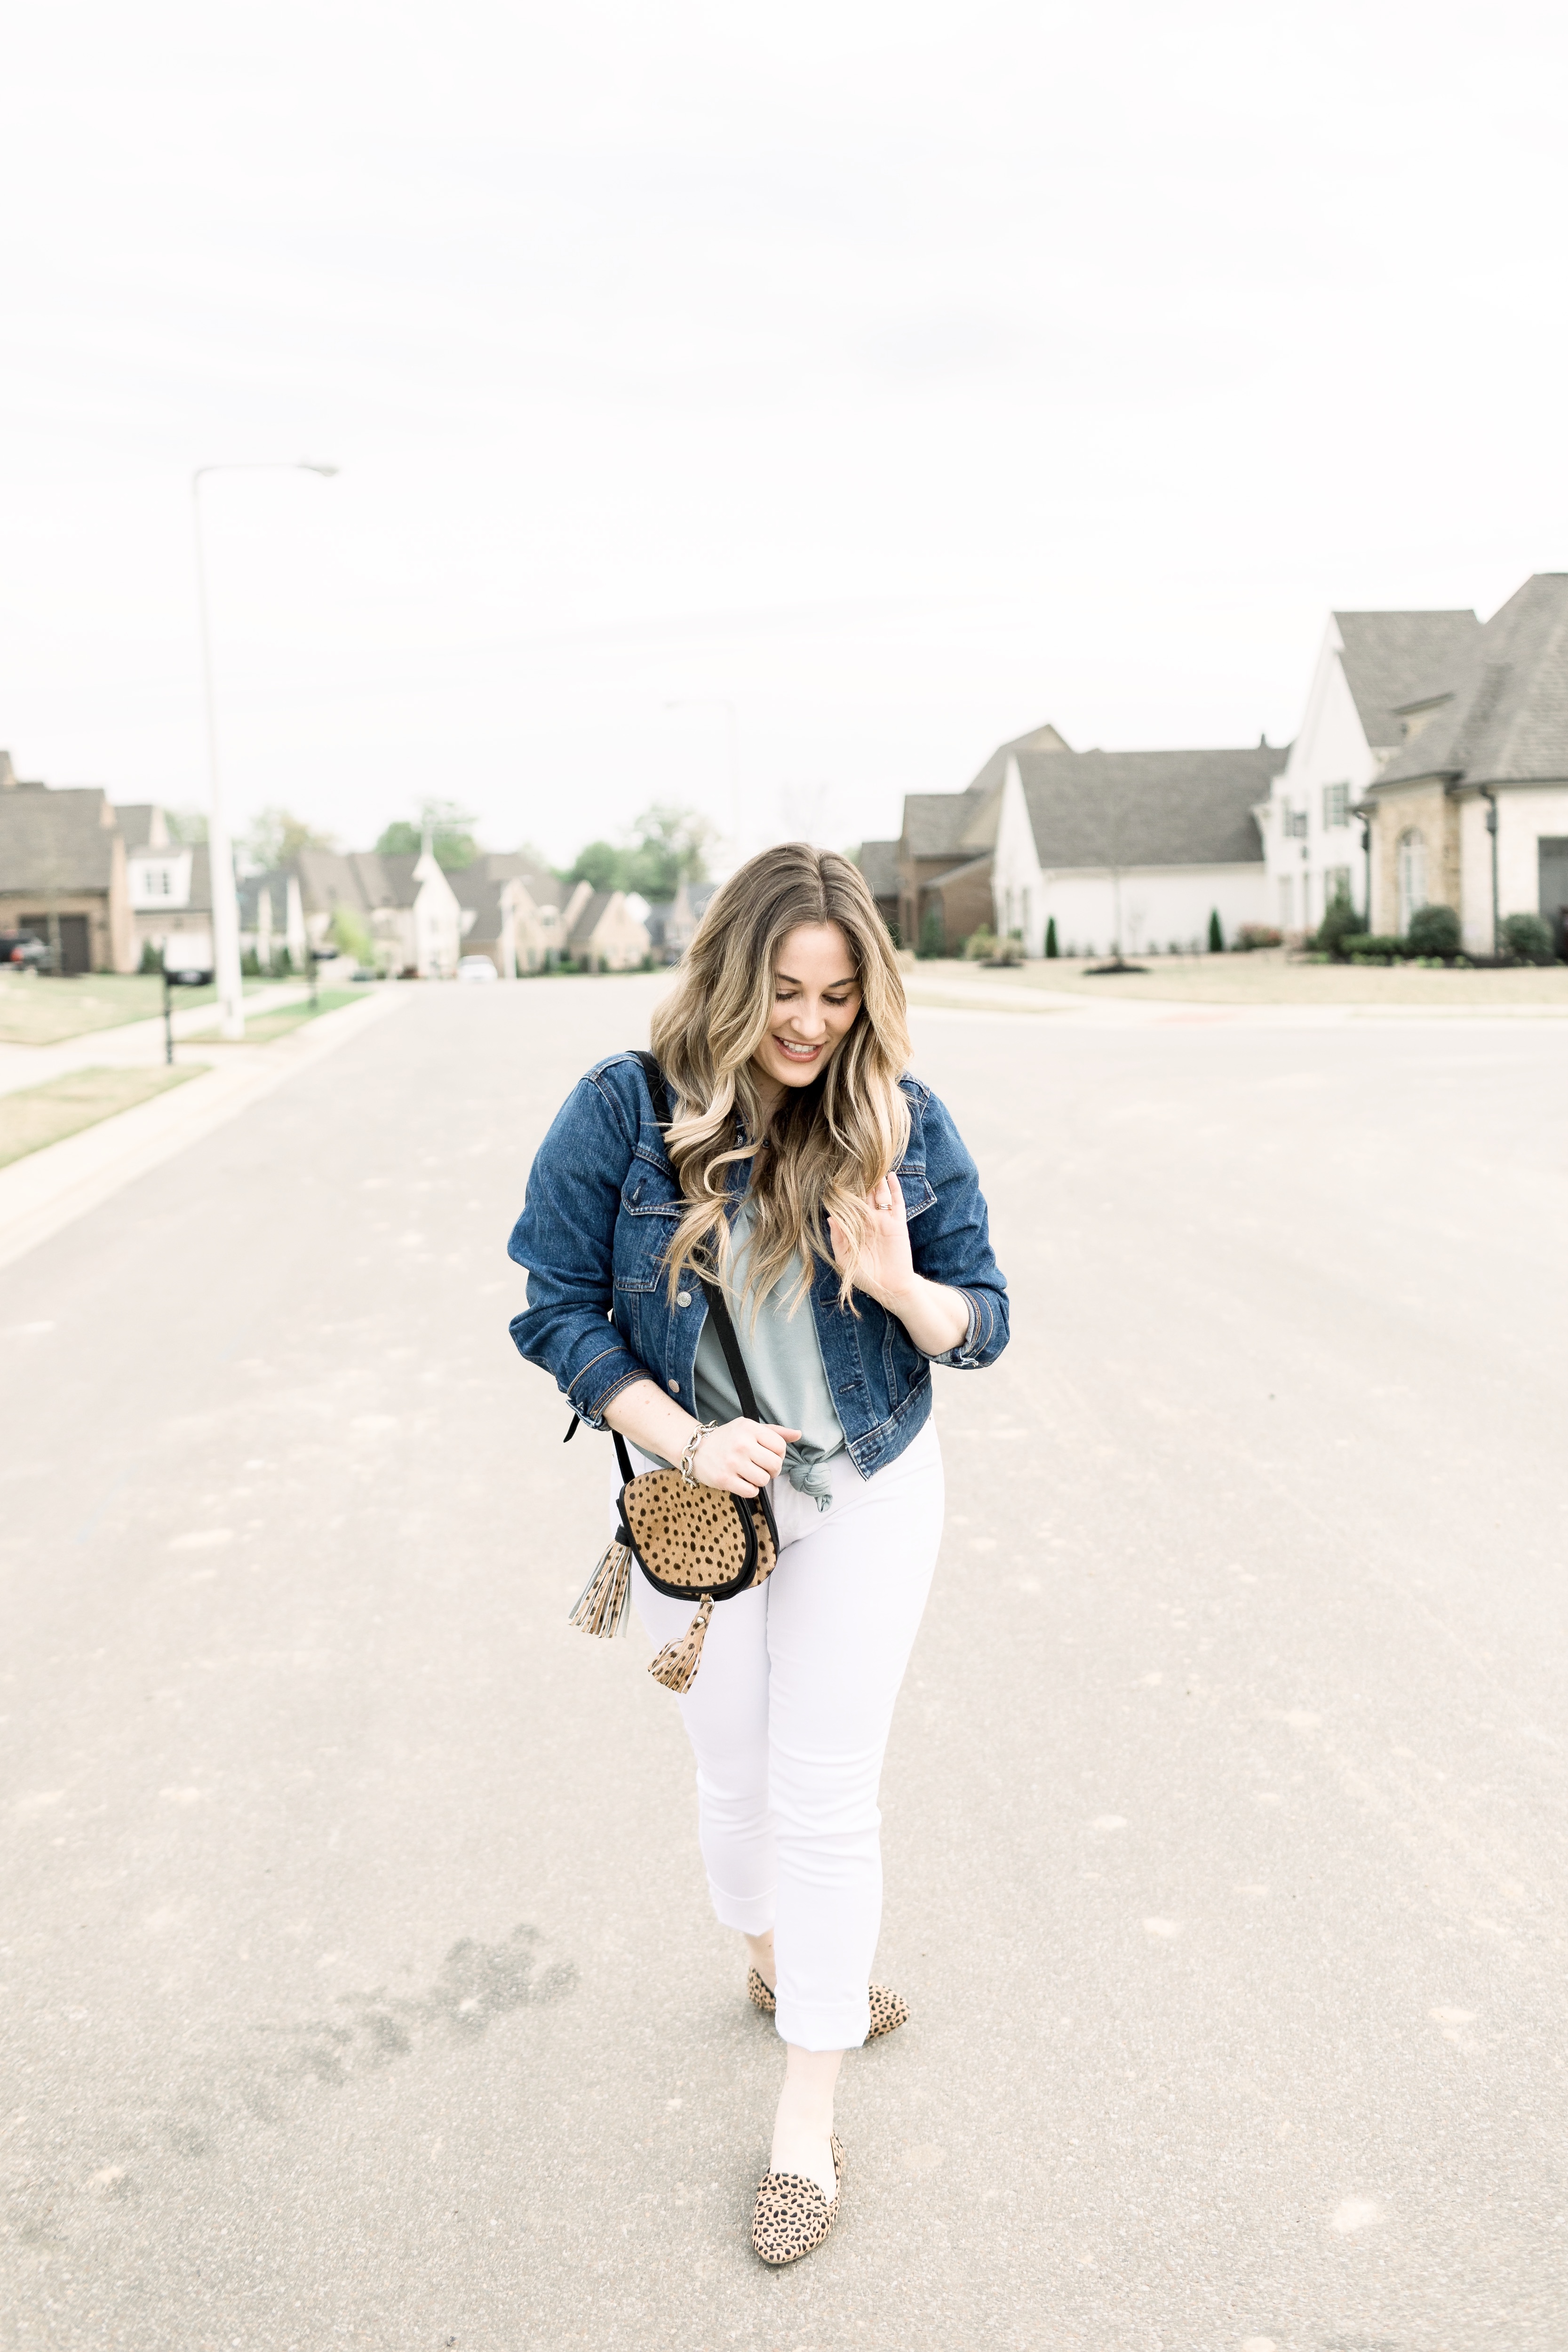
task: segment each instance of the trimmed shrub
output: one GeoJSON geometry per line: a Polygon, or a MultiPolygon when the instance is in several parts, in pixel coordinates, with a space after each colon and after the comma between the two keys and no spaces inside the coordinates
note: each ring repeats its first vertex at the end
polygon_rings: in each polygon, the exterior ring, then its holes
{"type": "Polygon", "coordinates": [[[981,925],[964,941],[962,952],[964,960],[982,961],[994,956],[997,947],[996,936],[988,926],[981,925]]]}
{"type": "Polygon", "coordinates": [[[1408,943],[1403,937],[1366,933],[1351,937],[1345,943],[1346,955],[1352,963],[1386,963],[1407,960],[1409,952],[1408,943]]]}
{"type": "Polygon", "coordinates": [[[1500,936],[1504,951],[1519,961],[1544,965],[1556,961],[1551,930],[1545,920],[1536,913],[1517,913],[1504,919],[1500,927],[1500,936]]]}
{"type": "Polygon", "coordinates": [[[1357,937],[1367,935],[1369,928],[1365,918],[1355,910],[1347,898],[1338,897],[1327,910],[1314,938],[1313,946],[1339,960],[1351,953],[1357,937]]]}
{"type": "Polygon", "coordinates": [[[1239,926],[1234,943],[1234,951],[1247,952],[1258,949],[1279,947],[1282,942],[1282,934],[1278,929],[1266,925],[1250,923],[1239,926]]]}
{"type": "Polygon", "coordinates": [[[147,939],[142,943],[139,970],[143,974],[159,974],[163,969],[163,960],[161,951],[154,940],[147,939]]]}
{"type": "Polygon", "coordinates": [[[943,919],[941,908],[933,904],[926,908],[921,919],[918,955],[923,959],[942,958],[946,950],[943,919]]]}
{"type": "Polygon", "coordinates": [[[1422,907],[1412,916],[1407,935],[1409,950],[1413,956],[1446,958],[1458,953],[1461,940],[1461,929],[1458,916],[1451,907],[1435,902],[1422,907]]]}
{"type": "Polygon", "coordinates": [[[1054,915],[1048,918],[1046,934],[1044,952],[1047,959],[1058,959],[1059,953],[1056,919],[1054,915]]]}
{"type": "Polygon", "coordinates": [[[1207,951],[1211,953],[1220,953],[1224,951],[1225,946],[1222,924],[1217,909],[1211,909],[1208,924],[1207,938],[1207,951]]]}

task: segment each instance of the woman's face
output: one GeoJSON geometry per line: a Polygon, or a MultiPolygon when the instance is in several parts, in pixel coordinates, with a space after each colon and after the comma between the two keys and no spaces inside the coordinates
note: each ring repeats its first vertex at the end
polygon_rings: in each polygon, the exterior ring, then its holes
{"type": "Polygon", "coordinates": [[[752,1059],[752,1074],[770,1109],[781,1098],[782,1089],[804,1087],[821,1074],[860,1009],[861,992],[847,940],[838,925],[829,922],[798,927],[786,935],[779,947],[774,967],[772,1012],[767,1034],[752,1059]]]}

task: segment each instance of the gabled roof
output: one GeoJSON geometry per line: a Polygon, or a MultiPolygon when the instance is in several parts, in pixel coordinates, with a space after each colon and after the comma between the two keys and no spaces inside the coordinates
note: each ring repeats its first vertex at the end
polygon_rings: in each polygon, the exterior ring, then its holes
{"type": "Polygon", "coordinates": [[[414,877],[421,856],[413,853],[385,854],[372,850],[343,853],[310,848],[300,850],[294,863],[300,876],[304,909],[311,913],[329,911],[342,903],[363,912],[412,908],[421,886],[414,877]]]}
{"type": "Polygon", "coordinates": [[[965,790],[968,795],[978,798],[986,795],[1003,782],[1009,756],[1027,751],[1044,753],[1068,751],[1071,748],[1055,727],[1047,723],[998,746],[965,790]]]}
{"type": "Polygon", "coordinates": [[[1331,615],[1342,644],[1342,665],[1369,746],[1381,751],[1402,743],[1405,730],[1396,713],[1415,697],[1425,680],[1461,661],[1481,628],[1474,611],[1453,609],[1402,612],[1336,612],[1331,615]]]}
{"type": "MultiPolygon", "coordinates": [[[[488,879],[482,877],[468,882],[465,892],[458,893],[460,907],[474,910],[474,920],[464,935],[466,940],[500,940],[503,926],[501,901],[504,879],[488,879]]],[[[447,882],[457,885],[458,871],[452,870],[447,874],[447,882]]],[[[471,875],[471,868],[462,870],[471,875]]]]}
{"type": "Polygon", "coordinates": [[[1047,870],[1086,866],[1159,866],[1263,863],[1263,849],[1252,809],[1283,765],[1285,753],[1262,743],[1255,748],[1158,751],[1020,752],[1016,758],[1039,864],[1047,870]]]}
{"type": "Polygon", "coordinates": [[[288,891],[291,870],[285,867],[245,877],[237,886],[240,929],[254,929],[258,927],[260,902],[264,897],[271,900],[271,925],[276,931],[286,929],[288,918],[288,891]]]}
{"type": "Polygon", "coordinates": [[[584,903],[569,932],[568,944],[573,948],[588,945],[616,893],[608,889],[593,892],[584,903]]]}
{"type": "Polygon", "coordinates": [[[1568,573],[1532,575],[1455,656],[1447,671],[1426,678],[1402,706],[1408,715],[1436,702],[1436,708],[1385,764],[1372,789],[1432,776],[1477,783],[1568,779],[1568,573]]]}
{"type": "Polygon", "coordinates": [[[115,851],[121,842],[112,809],[102,788],[48,788],[19,782],[0,791],[0,892],[108,891],[114,874],[115,851]]]}
{"type": "Polygon", "coordinates": [[[159,804],[146,803],[132,804],[117,803],[116,816],[129,853],[150,847],[158,848],[173,845],[169,841],[163,809],[159,804]]]}
{"type": "Polygon", "coordinates": [[[895,898],[899,896],[900,881],[898,863],[900,844],[898,840],[864,841],[860,846],[858,858],[859,868],[874,898],[895,898]]]}
{"type": "Polygon", "coordinates": [[[972,787],[959,793],[906,795],[904,806],[903,854],[913,859],[950,857],[955,861],[966,853],[973,855],[994,846],[1000,803],[999,790],[989,790],[982,796],[972,787]]]}

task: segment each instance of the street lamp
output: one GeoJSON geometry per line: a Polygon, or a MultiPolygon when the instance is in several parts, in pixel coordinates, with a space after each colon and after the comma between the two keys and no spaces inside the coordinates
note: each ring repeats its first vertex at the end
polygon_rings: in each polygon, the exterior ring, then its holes
{"type": "Polygon", "coordinates": [[[666,700],[663,707],[668,710],[696,707],[719,707],[726,713],[730,792],[732,837],[737,860],[742,853],[741,828],[742,819],[740,779],[738,718],[735,704],[726,697],[700,696],[666,700]]]}
{"type": "Polygon", "coordinates": [[[222,802],[200,487],[205,478],[216,472],[302,470],[328,478],[337,475],[337,467],[305,461],[244,461],[200,467],[192,475],[193,515],[208,751],[210,795],[208,826],[209,867],[213,899],[213,940],[215,972],[220,1012],[220,1033],[226,1039],[241,1040],[244,1034],[244,1014],[238,938],[238,913],[232,849],[222,802]]]}
{"type": "Polygon", "coordinates": [[[1480,794],[1487,803],[1485,824],[1490,841],[1491,919],[1492,953],[1495,960],[1499,953],[1499,820],[1498,801],[1495,790],[1482,786],[1480,794]]]}

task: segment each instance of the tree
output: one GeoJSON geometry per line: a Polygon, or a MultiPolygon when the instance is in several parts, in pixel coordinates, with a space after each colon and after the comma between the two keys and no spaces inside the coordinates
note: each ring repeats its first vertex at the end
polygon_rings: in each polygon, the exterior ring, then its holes
{"type": "Polygon", "coordinates": [[[395,820],[387,825],[374,845],[378,853],[385,855],[420,855],[425,831],[429,831],[436,861],[446,870],[459,870],[472,864],[481,853],[471,829],[477,819],[450,799],[428,798],[419,803],[416,820],[395,820]]]}
{"type": "Polygon", "coordinates": [[[626,865],[626,853],[605,840],[596,840],[586,845],[580,851],[572,867],[563,878],[570,883],[586,882],[594,891],[614,890],[624,887],[623,879],[626,865]]]}
{"type": "Polygon", "coordinates": [[[374,964],[375,957],[374,943],[371,933],[359,912],[341,903],[333,910],[331,924],[331,935],[337,947],[359,965],[367,968],[374,964]]]}
{"type": "Polygon", "coordinates": [[[1217,909],[1211,909],[1207,936],[1207,950],[1212,953],[1220,953],[1224,951],[1224,938],[1221,921],[1217,909]]]}
{"type": "Polygon", "coordinates": [[[1059,950],[1056,920],[1054,915],[1048,918],[1045,940],[1044,953],[1047,959],[1057,959],[1059,955],[1059,950]]]}
{"type": "Polygon", "coordinates": [[[183,846],[205,845],[207,841],[207,817],[204,812],[189,810],[166,810],[165,816],[170,837],[177,845],[183,846]]]}
{"type": "Polygon", "coordinates": [[[714,828],[700,812],[668,804],[653,804],[634,822],[632,845],[625,859],[623,887],[637,891],[652,903],[672,899],[681,880],[700,882],[707,878],[705,851],[714,828]]]}
{"type": "Polygon", "coordinates": [[[921,918],[918,953],[922,960],[941,958],[946,953],[945,927],[942,904],[934,899],[924,909],[921,918]]]}
{"type": "Polygon", "coordinates": [[[258,811],[237,845],[247,869],[258,872],[272,871],[292,860],[304,849],[336,851],[340,845],[336,835],[316,828],[281,805],[270,804],[258,811]]]}

